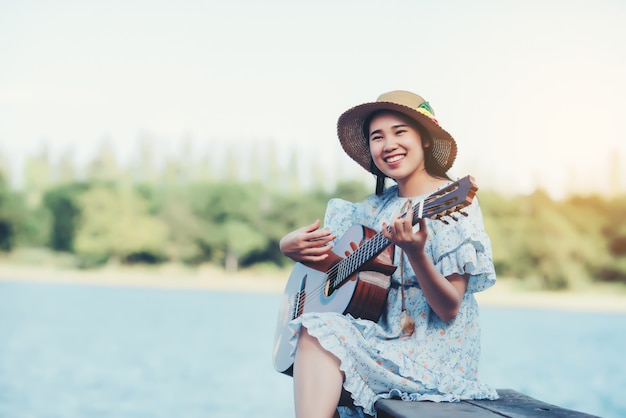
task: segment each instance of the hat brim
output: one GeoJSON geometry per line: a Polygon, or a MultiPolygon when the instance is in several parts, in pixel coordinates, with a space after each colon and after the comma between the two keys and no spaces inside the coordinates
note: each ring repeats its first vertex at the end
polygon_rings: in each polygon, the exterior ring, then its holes
{"type": "Polygon", "coordinates": [[[434,156],[442,171],[446,172],[453,164],[456,158],[457,150],[456,142],[452,136],[429,117],[407,106],[396,103],[383,101],[377,101],[356,106],[348,110],[341,115],[337,124],[337,133],[342,147],[347,154],[367,171],[372,172],[369,142],[364,133],[364,123],[373,112],[384,110],[396,111],[409,117],[421,125],[431,135],[434,156]]]}

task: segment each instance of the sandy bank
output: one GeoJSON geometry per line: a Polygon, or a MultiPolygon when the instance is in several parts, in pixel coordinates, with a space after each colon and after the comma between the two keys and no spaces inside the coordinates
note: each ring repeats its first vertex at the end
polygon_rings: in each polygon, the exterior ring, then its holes
{"type": "Polygon", "coordinates": [[[549,309],[619,313],[626,313],[626,293],[611,293],[605,290],[593,289],[586,291],[551,292],[545,291],[530,291],[516,290],[514,282],[499,280],[495,286],[483,292],[477,293],[476,298],[481,306],[515,307],[520,308],[549,309]]]}
{"type": "Polygon", "coordinates": [[[244,272],[232,275],[227,274],[221,269],[206,267],[194,270],[177,267],[164,267],[156,269],[142,268],[109,268],[91,271],[54,269],[20,266],[0,266],[0,280],[7,281],[29,281],[65,284],[82,284],[108,286],[126,286],[225,291],[281,292],[288,277],[289,272],[266,273],[244,272]]]}
{"type": "MultiPolygon", "coordinates": [[[[246,271],[232,275],[226,274],[223,270],[210,267],[193,270],[176,267],[164,267],[157,269],[136,269],[112,268],[96,271],[80,271],[4,265],[0,267],[0,281],[28,281],[67,284],[78,284],[108,286],[122,286],[151,287],[177,289],[190,289],[210,291],[226,291],[282,293],[290,271],[263,272],[246,271]]],[[[491,306],[524,308],[626,313],[626,293],[620,293],[594,290],[573,292],[554,292],[522,291],[517,289],[513,281],[500,280],[493,288],[477,294],[477,299],[482,306],[491,306]]]]}

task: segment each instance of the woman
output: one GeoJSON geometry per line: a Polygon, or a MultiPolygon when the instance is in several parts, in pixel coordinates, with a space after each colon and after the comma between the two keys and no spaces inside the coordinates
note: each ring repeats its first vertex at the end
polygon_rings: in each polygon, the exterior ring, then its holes
{"type": "Polygon", "coordinates": [[[496,391],[478,380],[477,366],[480,355],[480,331],[477,305],[473,294],[492,286],[496,279],[491,254],[490,241],[484,230],[481,212],[476,198],[465,210],[467,216],[449,224],[422,218],[414,228],[411,215],[400,217],[405,209],[452,182],[446,174],[456,158],[456,143],[450,134],[440,127],[429,104],[421,96],[405,91],[393,91],[380,96],[377,101],[356,106],[342,114],[338,122],[338,134],[342,147],[350,157],[377,177],[376,193],[357,204],[333,198],[328,205],[323,230],[319,221],[287,234],[280,242],[281,251],[295,261],[311,264],[328,258],[334,240],[356,223],[382,232],[394,246],[394,258],[400,266],[392,276],[386,306],[377,322],[360,319],[338,313],[306,313],[289,323],[294,330],[295,358],[293,368],[296,417],[332,417],[338,409],[340,416],[374,414],[374,403],[380,398],[399,397],[405,400],[457,401],[463,399],[497,399],[496,391]],[[337,407],[343,389],[350,394],[354,407],[337,407]],[[393,179],[396,184],[385,190],[385,178],[393,179]]]}

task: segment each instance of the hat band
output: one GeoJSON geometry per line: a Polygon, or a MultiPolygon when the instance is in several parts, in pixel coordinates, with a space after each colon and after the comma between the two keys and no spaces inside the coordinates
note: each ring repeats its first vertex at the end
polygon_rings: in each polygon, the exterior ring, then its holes
{"type": "Polygon", "coordinates": [[[418,106],[415,110],[431,119],[433,121],[438,125],[439,125],[438,121],[437,120],[434,116],[434,112],[429,103],[430,102],[424,101],[423,103],[418,106]]]}

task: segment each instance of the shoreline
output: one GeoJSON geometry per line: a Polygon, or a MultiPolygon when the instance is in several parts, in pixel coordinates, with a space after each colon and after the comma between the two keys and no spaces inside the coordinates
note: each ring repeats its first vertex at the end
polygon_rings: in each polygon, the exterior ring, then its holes
{"type": "MultiPolygon", "coordinates": [[[[31,282],[55,284],[112,286],[117,287],[135,287],[208,291],[251,292],[282,294],[290,271],[244,271],[234,274],[229,274],[216,267],[204,267],[193,270],[175,266],[168,266],[155,269],[110,268],[94,271],[67,270],[51,268],[0,265],[0,282],[31,282]]],[[[517,289],[518,283],[512,280],[499,279],[495,286],[475,295],[480,306],[486,307],[542,309],[548,309],[608,313],[626,313],[626,293],[620,293],[594,290],[557,292],[521,290],[517,289]]]]}
{"type": "Polygon", "coordinates": [[[177,267],[167,267],[156,269],[109,268],[100,270],[85,271],[69,269],[42,268],[19,266],[0,266],[0,282],[13,281],[62,284],[92,285],[122,287],[141,287],[189,290],[254,292],[277,293],[282,292],[288,276],[278,271],[274,274],[249,272],[229,274],[218,268],[206,267],[194,270],[177,267]]]}

